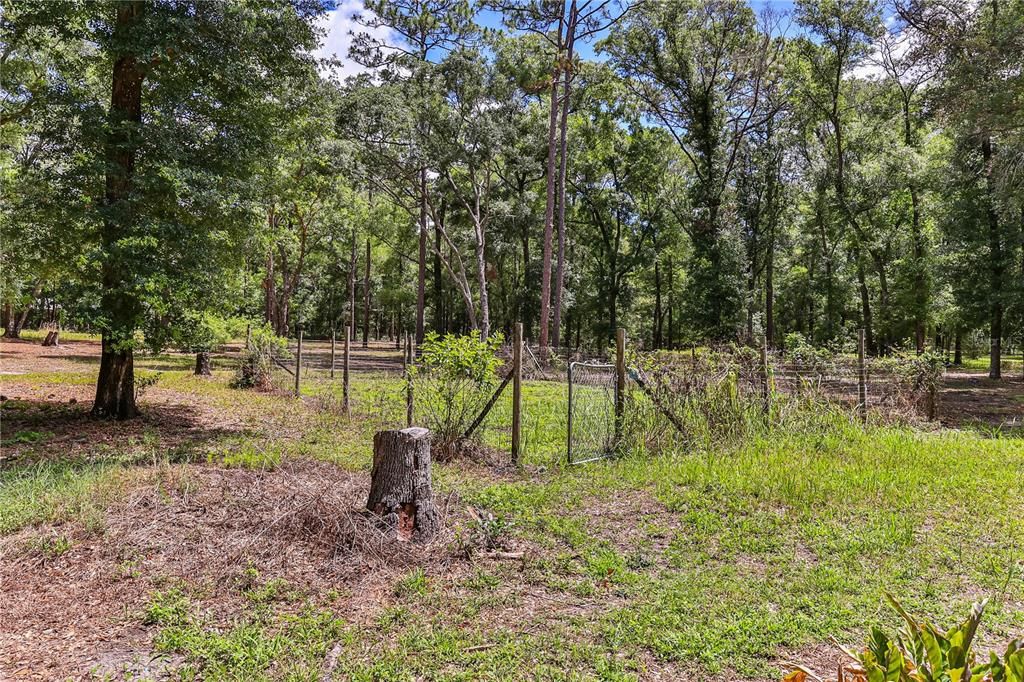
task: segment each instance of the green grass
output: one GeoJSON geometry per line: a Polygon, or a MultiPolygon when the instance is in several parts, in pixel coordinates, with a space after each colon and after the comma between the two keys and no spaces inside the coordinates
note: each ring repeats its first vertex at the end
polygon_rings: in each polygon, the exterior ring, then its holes
{"type": "MultiPolygon", "coordinates": [[[[989,357],[986,355],[975,357],[964,357],[959,369],[972,372],[988,372],[990,365],[989,357]]],[[[1022,360],[1020,354],[1016,354],[1012,356],[1004,355],[1001,361],[1001,369],[1004,376],[1020,377],[1021,373],[1021,364],[1022,360]]]]}
{"type": "MultiPolygon", "coordinates": [[[[59,337],[60,342],[74,342],[93,341],[97,342],[101,341],[101,335],[92,333],[72,331],[68,330],[61,330],[59,337]]],[[[22,329],[20,338],[27,341],[38,342],[42,342],[51,330],[22,329]]]]}
{"type": "MultiPolygon", "coordinates": [[[[324,658],[336,644],[342,647],[335,678],[360,680],[461,679],[637,679],[652,665],[702,676],[767,679],[777,675],[773,662],[782,652],[837,639],[856,644],[872,622],[894,623],[881,595],[890,590],[915,614],[946,624],[964,613],[971,600],[992,599],[982,627],[983,644],[994,645],[1024,630],[1024,440],[953,432],[920,433],[906,428],[864,428],[834,413],[821,413],[779,429],[754,425],[714,443],[704,440],[654,457],[639,449],[619,459],[571,467],[564,464],[565,396],[562,384],[527,381],[524,391],[525,470],[501,477],[459,464],[434,466],[438,494],[458,493],[460,500],[492,515],[484,527],[463,526],[462,531],[532,548],[522,566],[517,563],[478,564],[458,581],[436,566],[415,566],[396,576],[369,625],[354,623],[331,607],[332,599],[270,579],[245,586],[241,610],[224,620],[206,611],[203,590],[186,584],[155,593],[138,620],[154,630],[156,649],[184,656],[179,679],[317,679],[324,658]],[[525,609],[538,592],[546,600],[525,609]]],[[[206,465],[272,469],[291,458],[317,458],[357,471],[368,472],[373,431],[405,422],[401,380],[391,376],[354,375],[351,418],[339,412],[340,384],[313,373],[303,387],[306,400],[228,389],[226,372],[201,380],[184,368],[162,370],[159,386],[252,418],[264,431],[222,438],[204,449],[206,465]]],[[[74,462],[49,462],[0,468],[0,534],[33,524],[75,521],[102,531],[105,508],[138,485],[181,485],[190,465],[175,465],[129,448],[97,450],[95,458],[74,462]]],[[[497,404],[482,437],[496,447],[506,446],[510,391],[497,404]]],[[[47,375],[54,382],[78,380],[76,374],[47,375]]]]}

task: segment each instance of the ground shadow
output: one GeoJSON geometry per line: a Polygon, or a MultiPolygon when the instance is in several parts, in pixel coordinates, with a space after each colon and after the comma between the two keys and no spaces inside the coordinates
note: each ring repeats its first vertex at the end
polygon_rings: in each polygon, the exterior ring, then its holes
{"type": "Polygon", "coordinates": [[[144,404],[137,418],[120,421],[93,418],[90,414],[92,403],[19,398],[5,400],[0,407],[0,419],[3,425],[0,467],[35,464],[40,462],[68,460],[75,461],[148,455],[152,458],[186,461],[194,459],[221,440],[258,435],[250,429],[211,422],[209,413],[185,404],[164,405],[144,404]]]}
{"type": "Polygon", "coordinates": [[[1017,378],[990,379],[984,374],[952,371],[944,375],[939,407],[939,419],[944,426],[975,431],[982,435],[1024,437],[1024,380],[1017,378]]]}

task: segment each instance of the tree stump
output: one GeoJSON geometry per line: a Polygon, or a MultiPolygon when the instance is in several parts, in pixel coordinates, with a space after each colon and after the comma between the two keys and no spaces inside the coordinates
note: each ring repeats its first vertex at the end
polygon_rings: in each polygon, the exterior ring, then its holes
{"type": "Polygon", "coordinates": [[[411,427],[406,429],[382,431],[375,434],[371,486],[367,507],[370,511],[379,516],[399,541],[415,540],[421,542],[429,541],[440,527],[440,515],[434,504],[430,468],[431,464],[430,431],[420,427],[411,427]]]}
{"type": "Polygon", "coordinates": [[[208,376],[212,376],[210,353],[208,352],[198,352],[196,355],[196,361],[194,373],[195,375],[208,376]]]}

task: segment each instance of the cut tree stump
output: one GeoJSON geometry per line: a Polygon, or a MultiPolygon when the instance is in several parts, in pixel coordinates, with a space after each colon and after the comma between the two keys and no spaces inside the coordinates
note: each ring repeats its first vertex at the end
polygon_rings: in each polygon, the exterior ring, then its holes
{"type": "Polygon", "coordinates": [[[440,515],[434,503],[431,478],[430,430],[419,427],[411,427],[406,429],[381,431],[374,435],[374,451],[370,493],[367,504],[369,510],[379,516],[398,540],[428,542],[440,528],[440,515]]]}
{"type": "Polygon", "coordinates": [[[212,376],[210,352],[197,352],[194,374],[202,376],[212,376]]]}

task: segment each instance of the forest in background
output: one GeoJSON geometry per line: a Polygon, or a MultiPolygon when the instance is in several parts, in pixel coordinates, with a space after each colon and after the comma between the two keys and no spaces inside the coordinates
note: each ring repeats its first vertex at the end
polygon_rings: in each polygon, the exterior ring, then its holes
{"type": "Polygon", "coordinates": [[[651,349],[731,341],[782,346],[794,332],[820,347],[850,348],[863,327],[871,354],[926,350],[989,353],[991,377],[1000,377],[1000,356],[1024,344],[1024,1],[826,0],[754,8],[739,0],[696,2],[433,0],[367,1],[347,55],[364,69],[342,82],[332,61],[314,56],[325,35],[318,18],[332,8],[319,0],[231,3],[149,1],[5,3],[2,19],[2,275],[5,336],[16,337],[27,324],[102,331],[104,346],[94,414],[121,417],[134,413],[132,357],[135,348],[201,350],[216,342],[232,318],[266,322],[279,335],[327,336],[351,324],[354,338],[473,331],[487,337],[523,321],[526,338],[540,347],[605,349],[617,326],[651,349]]]}

